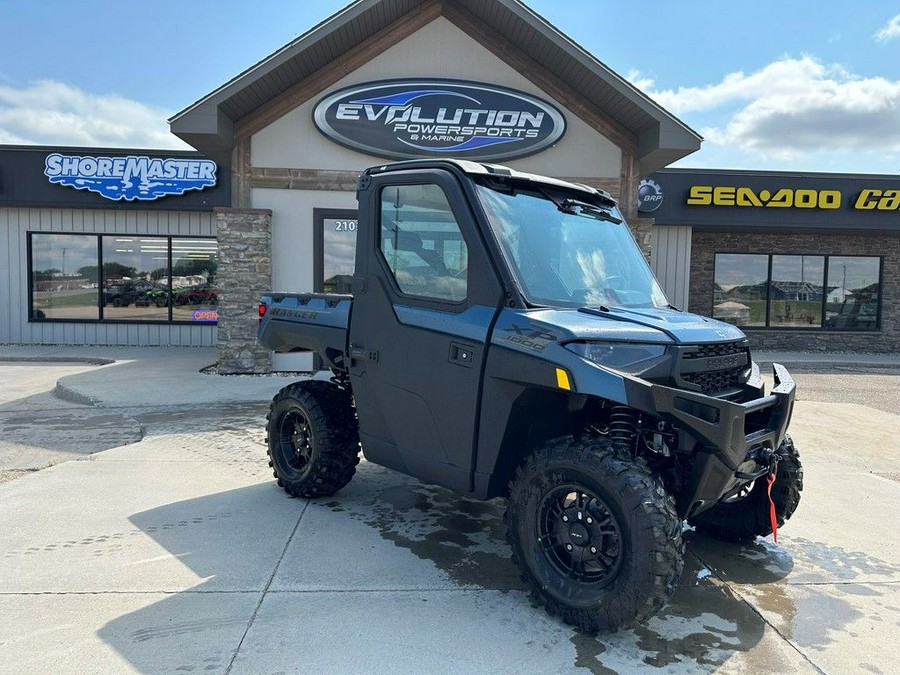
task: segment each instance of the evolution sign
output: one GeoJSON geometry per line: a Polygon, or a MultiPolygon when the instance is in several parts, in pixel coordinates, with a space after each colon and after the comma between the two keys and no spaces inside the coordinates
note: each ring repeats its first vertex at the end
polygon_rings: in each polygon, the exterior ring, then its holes
{"type": "Polygon", "coordinates": [[[322,99],[313,110],[314,122],[322,133],[342,145],[373,155],[394,158],[413,158],[445,156],[483,160],[511,159],[536,153],[558,141],[565,132],[565,120],[561,112],[549,103],[519,91],[482,83],[440,79],[404,79],[367,83],[345,88],[322,99]]]}

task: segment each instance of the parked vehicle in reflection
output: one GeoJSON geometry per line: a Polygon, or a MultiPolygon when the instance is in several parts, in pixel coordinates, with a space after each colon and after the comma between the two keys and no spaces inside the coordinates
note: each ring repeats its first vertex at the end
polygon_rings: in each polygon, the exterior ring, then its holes
{"type": "Polygon", "coordinates": [[[213,306],[218,304],[218,297],[216,291],[210,288],[189,288],[174,292],[174,305],[179,306],[191,305],[194,306],[213,306]]]}
{"type": "Polygon", "coordinates": [[[109,285],[104,289],[103,302],[104,306],[125,307],[132,305],[139,307],[146,307],[155,306],[161,308],[167,307],[169,302],[169,291],[166,287],[147,281],[126,281],[109,285]]]}
{"type": "Polygon", "coordinates": [[[160,308],[164,308],[168,307],[169,299],[169,293],[168,289],[156,285],[155,287],[148,289],[139,297],[135,301],[135,306],[148,307],[152,305],[160,308]]]}
{"type": "Polygon", "coordinates": [[[152,287],[152,283],[142,281],[138,282],[124,281],[125,282],[112,283],[104,288],[103,301],[103,306],[125,307],[135,303],[140,296],[147,290],[152,287]]]}

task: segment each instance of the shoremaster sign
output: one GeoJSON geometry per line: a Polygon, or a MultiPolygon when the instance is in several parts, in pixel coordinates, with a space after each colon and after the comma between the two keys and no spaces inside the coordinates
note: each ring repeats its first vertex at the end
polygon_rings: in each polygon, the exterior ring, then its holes
{"type": "Polygon", "coordinates": [[[44,173],[50,182],[96,193],[107,199],[115,201],[153,200],[169,195],[181,195],[190,190],[199,190],[216,185],[216,163],[210,160],[179,157],[163,158],[133,155],[112,157],[104,156],[86,156],[52,153],[46,157],[44,173]]]}
{"type": "Polygon", "coordinates": [[[404,79],[367,83],[343,89],[326,97],[319,102],[313,113],[315,124],[322,133],[340,144],[373,155],[399,159],[435,156],[449,156],[487,161],[516,158],[536,153],[557,142],[565,132],[565,119],[559,110],[547,102],[522,92],[489,84],[441,79],[404,79]]]}

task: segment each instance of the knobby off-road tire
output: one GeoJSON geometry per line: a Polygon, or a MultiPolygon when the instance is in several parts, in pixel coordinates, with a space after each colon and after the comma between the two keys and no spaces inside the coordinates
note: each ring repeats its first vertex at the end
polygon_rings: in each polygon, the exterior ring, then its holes
{"type": "Polygon", "coordinates": [[[507,538],[524,581],[531,587],[533,596],[552,615],[587,632],[610,631],[636,624],[657,612],[671,596],[683,569],[682,521],[676,513],[674,501],[642,459],[636,459],[615,449],[607,439],[575,439],[568,437],[551,440],[527,459],[517,470],[511,482],[506,516],[507,538]]]}
{"type": "MultiPolygon", "coordinates": [[[[765,537],[772,533],[767,481],[764,477],[755,481],[749,492],[737,498],[717,504],[713,507],[689,519],[689,523],[699,532],[717,539],[734,542],[749,542],[760,536],[765,537]]],[[[775,482],[772,489],[772,500],[775,505],[777,524],[780,529],[798,507],[803,486],[803,472],[799,456],[790,437],[786,436],[777,451],[779,459],[775,482]]]]}
{"type": "Polygon", "coordinates": [[[342,488],[352,479],[359,461],[359,442],[358,425],[350,392],[330,382],[310,380],[292,384],[279,391],[273,399],[267,419],[267,441],[269,461],[279,486],[292,496],[308,498],[330,496],[342,488]]]}

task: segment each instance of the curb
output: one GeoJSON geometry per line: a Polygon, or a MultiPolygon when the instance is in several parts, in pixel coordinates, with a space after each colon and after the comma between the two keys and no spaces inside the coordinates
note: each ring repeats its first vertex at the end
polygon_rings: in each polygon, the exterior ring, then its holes
{"type": "MultiPolygon", "coordinates": [[[[105,366],[116,363],[115,359],[98,357],[54,356],[0,356],[0,362],[12,363],[17,362],[46,363],[77,363],[89,365],[105,366]]],[[[103,402],[99,400],[81,393],[62,384],[62,380],[58,380],[52,392],[57,398],[78,404],[94,406],[98,406],[103,402]]]]}
{"type": "Polygon", "coordinates": [[[761,369],[770,370],[773,363],[778,363],[793,371],[802,372],[815,371],[821,375],[820,371],[840,373],[853,372],[868,372],[872,371],[892,373],[900,373],[900,363],[871,362],[863,361],[839,361],[805,360],[771,359],[773,360],[756,360],[761,369]]]}
{"type": "Polygon", "coordinates": [[[56,385],[52,392],[55,397],[73,403],[98,407],[102,405],[102,401],[72,389],[62,384],[61,380],[57,380],[56,385]]]}
{"type": "Polygon", "coordinates": [[[115,359],[96,357],[55,356],[0,356],[0,362],[36,362],[69,363],[81,363],[91,365],[109,365],[117,362],[115,359]]]}

